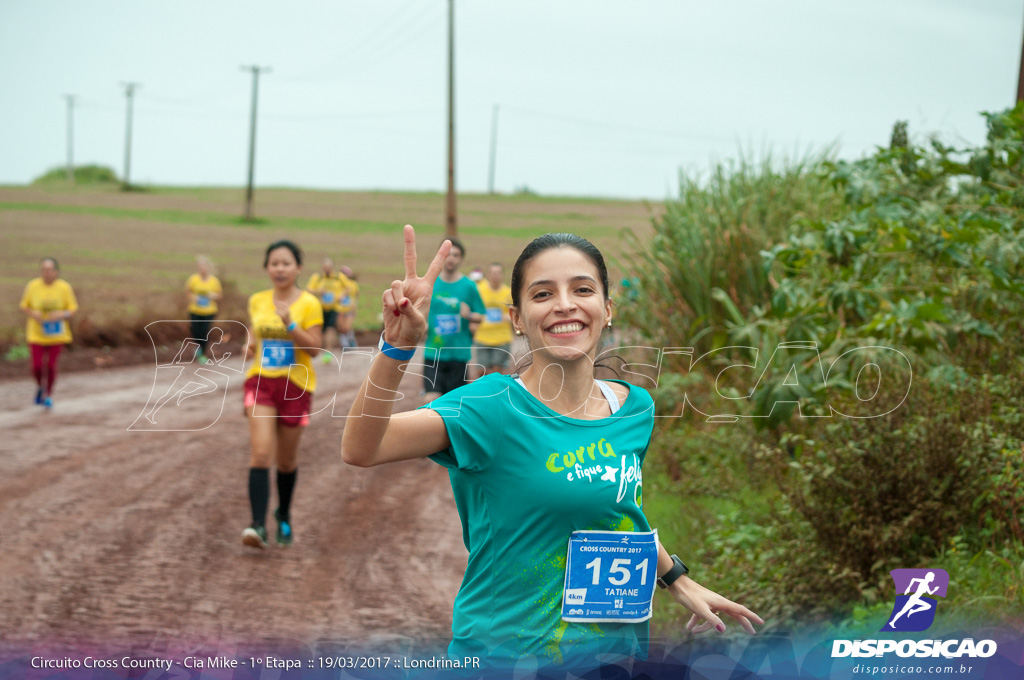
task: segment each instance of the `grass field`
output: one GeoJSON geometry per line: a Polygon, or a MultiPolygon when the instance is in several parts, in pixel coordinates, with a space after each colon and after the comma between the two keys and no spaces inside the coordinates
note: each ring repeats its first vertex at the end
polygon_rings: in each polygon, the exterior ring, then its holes
{"type": "MultiPolygon", "coordinates": [[[[444,234],[444,195],[428,193],[336,192],[262,188],[256,195],[254,224],[241,221],[244,190],[219,188],[157,188],[129,194],[108,186],[54,186],[0,187],[0,265],[0,296],[8,302],[0,309],[0,340],[6,345],[23,340],[24,321],[17,307],[25,282],[38,275],[38,260],[49,255],[59,260],[62,276],[74,286],[81,308],[75,323],[82,339],[101,337],[112,343],[129,338],[150,320],[186,318],[184,280],[195,271],[195,256],[203,253],[212,259],[227,290],[220,317],[244,319],[247,295],[269,286],[262,265],[263,249],[273,240],[290,237],[304,248],[306,259],[301,283],[317,270],[324,255],[353,268],[358,275],[363,295],[356,326],[369,328],[377,323],[380,292],[402,272],[401,226],[409,222],[417,228],[419,254],[424,267],[444,234]]],[[[590,238],[611,260],[622,247],[622,230],[645,232],[660,205],[647,202],[555,197],[466,195],[459,197],[459,235],[467,250],[464,271],[498,260],[509,270],[525,242],[547,231],[569,231],[590,238]]]]}

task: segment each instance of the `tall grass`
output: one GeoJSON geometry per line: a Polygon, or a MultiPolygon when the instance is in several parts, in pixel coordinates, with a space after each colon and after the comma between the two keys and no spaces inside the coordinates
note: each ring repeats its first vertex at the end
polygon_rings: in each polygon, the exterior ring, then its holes
{"type": "Polygon", "coordinates": [[[841,211],[842,197],[828,180],[826,169],[833,156],[832,148],[794,160],[774,158],[770,153],[758,161],[742,154],[739,160],[715,164],[707,177],[681,174],[679,199],[667,201],[664,215],[653,220],[654,238],[644,239],[626,233],[628,249],[621,266],[631,277],[632,297],[619,310],[620,317],[660,346],[691,346],[704,351],[724,343],[727,319],[740,320],[754,306],[769,301],[773,284],[762,263],[760,252],[781,241],[804,220],[828,219],[841,211]]]}

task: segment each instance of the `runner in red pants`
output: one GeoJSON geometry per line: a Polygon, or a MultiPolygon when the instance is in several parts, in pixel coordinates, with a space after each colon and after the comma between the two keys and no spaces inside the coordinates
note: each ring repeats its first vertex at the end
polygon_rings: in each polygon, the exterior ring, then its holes
{"type": "Polygon", "coordinates": [[[68,320],[77,311],[78,306],[72,287],[65,281],[59,278],[59,267],[55,258],[47,257],[40,262],[41,276],[32,280],[27,284],[19,306],[28,318],[26,332],[26,337],[30,348],[33,374],[37,383],[35,403],[49,409],[53,406],[52,392],[57,372],[57,361],[63,346],[71,342],[72,336],[68,320]]]}

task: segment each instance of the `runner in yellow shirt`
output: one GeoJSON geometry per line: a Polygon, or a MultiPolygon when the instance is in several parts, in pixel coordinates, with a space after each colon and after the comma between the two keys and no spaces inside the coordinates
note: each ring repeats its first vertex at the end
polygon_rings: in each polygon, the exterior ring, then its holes
{"type": "Polygon", "coordinates": [[[272,288],[252,295],[249,300],[250,340],[246,353],[255,359],[248,370],[244,390],[245,411],[249,419],[251,450],[248,488],[253,522],[241,533],[244,545],[260,548],[269,546],[265,525],[270,493],[270,465],[276,461],[277,471],[276,480],[279,504],[274,513],[277,524],[276,542],[283,547],[293,541],[290,507],[297,476],[298,445],[309,416],[316,379],[312,359],[321,346],[323,317],[321,305],[317,298],[295,285],[301,270],[302,254],[297,245],[285,239],[271,244],[266,251],[264,265],[272,283],[272,288]]]}
{"type": "Polygon", "coordinates": [[[72,287],[65,281],[59,278],[59,266],[55,258],[47,257],[40,262],[41,276],[30,281],[26,286],[19,307],[27,315],[26,339],[30,349],[33,375],[38,385],[34,403],[52,408],[52,392],[57,373],[57,361],[64,345],[73,341],[68,319],[79,309],[72,287]],[[44,360],[46,378],[44,383],[44,360]]]}
{"type": "MultiPolygon", "coordinates": [[[[333,272],[333,261],[328,257],[323,260],[321,272],[312,275],[307,285],[306,289],[319,299],[322,307],[323,317],[323,349],[329,349],[327,336],[329,331],[333,331],[339,339],[339,345],[344,346],[340,341],[341,336],[338,323],[341,301],[345,293],[347,285],[347,280],[342,274],[333,272]]],[[[324,363],[329,363],[331,359],[330,353],[325,352],[322,356],[324,363]]]]}
{"type": "Polygon", "coordinates": [[[356,347],[356,341],[354,333],[354,323],[358,301],[359,287],[356,276],[351,268],[347,266],[343,266],[339,269],[346,282],[346,290],[341,299],[339,307],[339,327],[340,339],[342,347],[356,347]]]}
{"type": "Polygon", "coordinates": [[[218,311],[218,302],[222,296],[222,285],[218,278],[213,275],[213,264],[206,256],[200,255],[196,257],[198,272],[190,276],[186,283],[186,290],[189,297],[190,337],[198,342],[200,349],[199,362],[204,363],[208,362],[206,358],[208,339],[211,323],[218,311]]]}
{"type": "Polygon", "coordinates": [[[504,272],[502,263],[494,262],[488,266],[485,279],[478,283],[478,289],[486,309],[485,318],[479,325],[474,336],[476,363],[484,367],[484,373],[505,372],[509,364],[511,344],[513,337],[512,327],[508,309],[512,302],[511,289],[503,280],[504,272]]]}

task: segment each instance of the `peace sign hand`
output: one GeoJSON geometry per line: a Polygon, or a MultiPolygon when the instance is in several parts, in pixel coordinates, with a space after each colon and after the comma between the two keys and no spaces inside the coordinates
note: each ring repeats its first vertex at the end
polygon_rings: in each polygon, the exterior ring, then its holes
{"type": "Polygon", "coordinates": [[[390,288],[384,292],[382,297],[385,341],[396,347],[415,347],[425,335],[427,323],[426,316],[428,312],[434,284],[451,249],[451,242],[445,239],[428,267],[424,277],[419,277],[416,272],[415,232],[411,225],[405,225],[404,230],[404,249],[405,279],[393,281],[390,288]]]}

